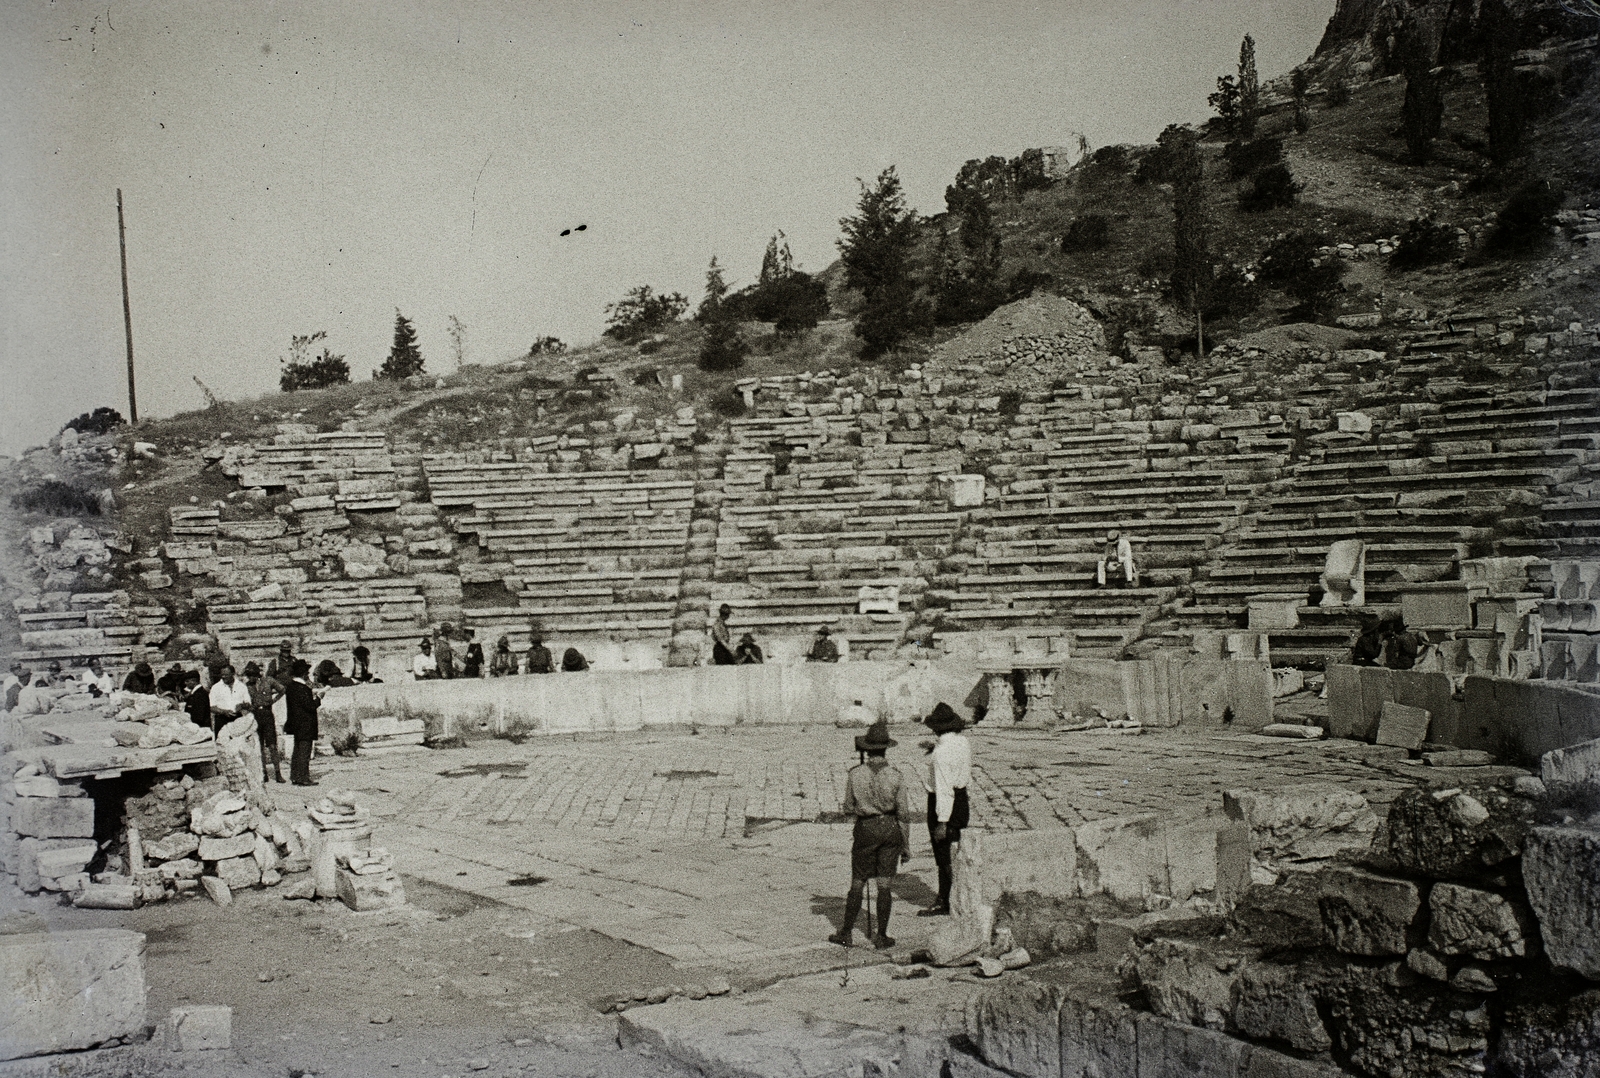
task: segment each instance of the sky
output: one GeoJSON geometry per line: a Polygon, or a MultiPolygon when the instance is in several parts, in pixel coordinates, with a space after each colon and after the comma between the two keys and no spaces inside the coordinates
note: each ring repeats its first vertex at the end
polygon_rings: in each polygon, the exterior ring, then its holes
{"type": "Polygon", "coordinates": [[[783,229],[801,269],[820,270],[837,257],[838,219],[853,212],[861,179],[894,164],[912,205],[926,215],[943,211],[943,192],[964,160],[1049,145],[1149,142],[1167,123],[1202,121],[1216,76],[1233,71],[1242,35],[1254,35],[1263,79],[1282,73],[1312,53],[1335,0],[1055,0],[681,0],[674,2],[439,0],[92,3],[11,0],[0,7],[0,454],[45,442],[70,417],[104,404],[128,411],[115,192],[123,190],[139,414],[151,418],[202,406],[197,377],[225,400],[273,392],[292,335],[321,331],[362,379],[388,354],[397,309],[415,322],[429,371],[454,369],[448,319],[464,322],[466,362],[502,362],[548,334],[578,345],[600,335],[604,306],[640,283],[698,298],[713,254],[737,288],[755,278],[768,237],[783,229]]]}

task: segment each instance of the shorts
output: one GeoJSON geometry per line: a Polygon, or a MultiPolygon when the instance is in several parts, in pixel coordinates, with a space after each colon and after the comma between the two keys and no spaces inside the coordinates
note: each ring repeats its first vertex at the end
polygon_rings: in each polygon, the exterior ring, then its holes
{"type": "Polygon", "coordinates": [[[904,844],[904,839],[897,816],[858,817],[854,828],[851,859],[853,879],[892,877],[896,874],[904,844]]]}

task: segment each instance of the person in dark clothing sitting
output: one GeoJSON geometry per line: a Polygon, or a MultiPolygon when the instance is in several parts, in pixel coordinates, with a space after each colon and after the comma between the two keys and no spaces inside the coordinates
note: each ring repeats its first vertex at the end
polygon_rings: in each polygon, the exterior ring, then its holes
{"type": "Polygon", "coordinates": [[[578,672],[590,670],[589,663],[578,649],[569,647],[563,655],[562,666],[563,672],[578,672]]]}
{"type": "Polygon", "coordinates": [[[157,691],[157,684],[151,667],[148,663],[142,662],[137,664],[124,680],[122,687],[123,691],[132,693],[154,695],[157,691]]]}
{"type": "Polygon", "coordinates": [[[161,694],[169,694],[175,696],[184,695],[186,678],[183,668],[178,664],[174,663],[156,682],[156,691],[161,694]]]}
{"type": "Polygon", "coordinates": [[[806,657],[807,662],[820,662],[835,663],[839,661],[839,654],[837,646],[830,638],[830,631],[827,626],[817,628],[812,645],[806,657]]]}
{"type": "Polygon", "coordinates": [[[383,680],[372,675],[370,653],[368,648],[359,645],[352,649],[353,662],[350,677],[352,681],[359,684],[372,683],[381,683],[383,680]]]}
{"type": "Polygon", "coordinates": [[[545,646],[542,637],[539,633],[534,632],[531,637],[531,644],[525,660],[524,672],[530,674],[545,674],[554,672],[554,659],[550,649],[545,646]]]}
{"type": "Polygon", "coordinates": [[[1358,666],[1376,666],[1382,657],[1388,629],[1387,623],[1374,621],[1368,623],[1352,647],[1351,664],[1358,666]]]}
{"type": "Polygon", "coordinates": [[[1401,670],[1410,670],[1416,665],[1421,646],[1418,636],[1406,628],[1403,622],[1398,619],[1394,622],[1384,650],[1384,665],[1390,669],[1401,670]]]}
{"type": "Polygon", "coordinates": [[[185,673],[183,685],[183,694],[185,698],[185,709],[194,724],[209,729],[213,729],[209,692],[201,683],[201,677],[197,669],[185,673]]]}
{"type": "Polygon", "coordinates": [[[331,660],[323,660],[318,665],[313,679],[316,685],[322,687],[347,687],[356,684],[353,680],[344,676],[335,663],[331,660]]]}
{"type": "Polygon", "coordinates": [[[764,664],[764,653],[751,633],[744,633],[734,654],[736,665],[756,664],[757,665],[764,664]]]}

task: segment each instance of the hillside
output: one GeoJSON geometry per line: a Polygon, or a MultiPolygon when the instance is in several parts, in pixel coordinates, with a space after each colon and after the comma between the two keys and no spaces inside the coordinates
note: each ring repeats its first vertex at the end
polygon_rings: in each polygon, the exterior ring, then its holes
{"type": "MultiPolygon", "coordinates": [[[[1593,38],[1555,42],[1530,59],[1571,90],[1536,120],[1520,167],[1496,173],[1482,154],[1483,90],[1470,63],[1445,68],[1445,123],[1430,165],[1408,165],[1397,127],[1403,85],[1351,59],[1369,47],[1375,7],[1343,3],[1311,69],[1353,80],[1349,102],[1335,105],[1319,81],[1304,135],[1274,83],[1262,126],[1303,188],[1295,205],[1246,213],[1220,131],[1203,133],[1215,258],[1253,274],[1270,242],[1293,229],[1320,232],[1346,273],[1315,326],[1287,295],[1255,284],[1252,303],[1207,322],[1205,355],[1166,291],[1172,248],[1171,189],[1139,178],[1152,147],[1104,147],[1045,189],[993,204],[1005,277],[1033,283],[982,324],[944,327],[879,360],[862,360],[836,266],[825,272],[837,314],[800,339],[777,341],[767,325],[744,327],[756,347],[743,370],[709,374],[694,365],[701,329],[685,322],[637,347],[613,343],[446,374],[263,397],[40,448],[0,469],[0,497],[37,496],[3,520],[4,650],[34,659],[190,660],[263,655],[281,638],[335,660],[359,640],[388,662],[401,660],[426,626],[448,621],[524,647],[531,628],[577,643],[599,664],[634,668],[702,660],[707,622],[722,601],[780,657],[796,657],[817,625],[829,625],[860,656],[1014,647],[1116,656],[1166,647],[1205,650],[1247,626],[1251,601],[1304,594],[1330,541],[1354,534],[1382,545],[1368,609],[1272,639],[1277,661],[1317,665],[1368,615],[1390,612],[1400,584],[1443,578],[1460,559],[1496,554],[1559,555],[1583,530],[1552,525],[1552,505],[1587,504],[1591,454],[1600,216],[1591,207],[1600,178],[1593,38]],[[1495,254],[1486,242],[1511,193],[1533,179],[1560,185],[1564,210],[1524,253],[1495,254]],[[1139,532],[1142,587],[1108,595],[1093,588],[1093,564],[1109,526],[1139,532]],[[1411,271],[1391,264],[1395,241],[1424,214],[1453,230],[1449,256],[1411,271]],[[1074,220],[1092,213],[1110,222],[1104,248],[1066,253],[1059,242],[1074,220]],[[940,477],[982,476],[977,504],[969,487],[940,477]]],[[[928,270],[944,216],[924,221],[917,260],[928,270]]]]}

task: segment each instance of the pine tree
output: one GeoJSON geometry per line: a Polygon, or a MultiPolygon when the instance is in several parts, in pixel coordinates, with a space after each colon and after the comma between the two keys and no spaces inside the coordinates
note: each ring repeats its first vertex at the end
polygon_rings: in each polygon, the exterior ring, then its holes
{"type": "Polygon", "coordinates": [[[1303,134],[1309,130],[1310,122],[1310,115],[1308,103],[1309,87],[1309,75],[1304,68],[1296,68],[1291,75],[1291,94],[1294,106],[1293,125],[1296,133],[1303,134]]]}
{"type": "Polygon", "coordinates": [[[1209,223],[1203,168],[1196,135],[1190,128],[1173,125],[1162,132],[1157,144],[1164,156],[1163,171],[1173,188],[1174,226],[1174,262],[1172,284],[1174,299],[1179,306],[1198,309],[1203,306],[1211,273],[1211,261],[1208,246],[1209,223]]]}
{"type": "Polygon", "coordinates": [[[1406,14],[1396,28],[1396,39],[1406,83],[1402,112],[1403,129],[1411,162],[1418,165],[1426,164],[1431,159],[1432,145],[1441,128],[1443,108],[1442,88],[1433,74],[1434,48],[1429,36],[1413,15],[1406,14]]]}
{"type": "Polygon", "coordinates": [[[780,268],[778,248],[778,239],[776,235],[770,239],[764,254],[758,278],[758,285],[766,285],[778,279],[780,275],[780,268]]]}
{"type": "Polygon", "coordinates": [[[894,348],[906,335],[924,326],[929,316],[925,306],[917,301],[910,269],[910,255],[916,236],[916,213],[906,208],[900,182],[893,166],[880,173],[873,187],[858,179],[861,191],[857,215],[839,221],[845,237],[838,241],[847,286],[861,291],[867,304],[856,321],[855,332],[866,343],[866,354],[875,355],[894,348]]]}
{"type": "Polygon", "coordinates": [[[396,381],[423,373],[424,360],[417,343],[417,336],[414,324],[397,309],[393,343],[388,357],[373,377],[396,381]]]}
{"type": "Polygon", "coordinates": [[[1253,138],[1259,112],[1260,104],[1259,83],[1255,55],[1255,44],[1252,36],[1246,34],[1242,41],[1239,56],[1238,73],[1239,103],[1239,133],[1242,138],[1253,138]]]}
{"type": "Polygon", "coordinates": [[[697,363],[701,368],[710,371],[731,370],[742,366],[748,349],[737,322],[723,302],[729,290],[723,272],[714,255],[707,270],[705,293],[696,316],[705,328],[697,363]]]}
{"type": "Polygon", "coordinates": [[[1488,122],[1487,129],[1490,159],[1497,165],[1505,165],[1519,156],[1523,148],[1526,123],[1526,107],[1516,68],[1515,55],[1518,43],[1515,23],[1503,0],[1483,0],[1480,10],[1480,32],[1482,47],[1478,66],[1485,89],[1488,122]]]}

